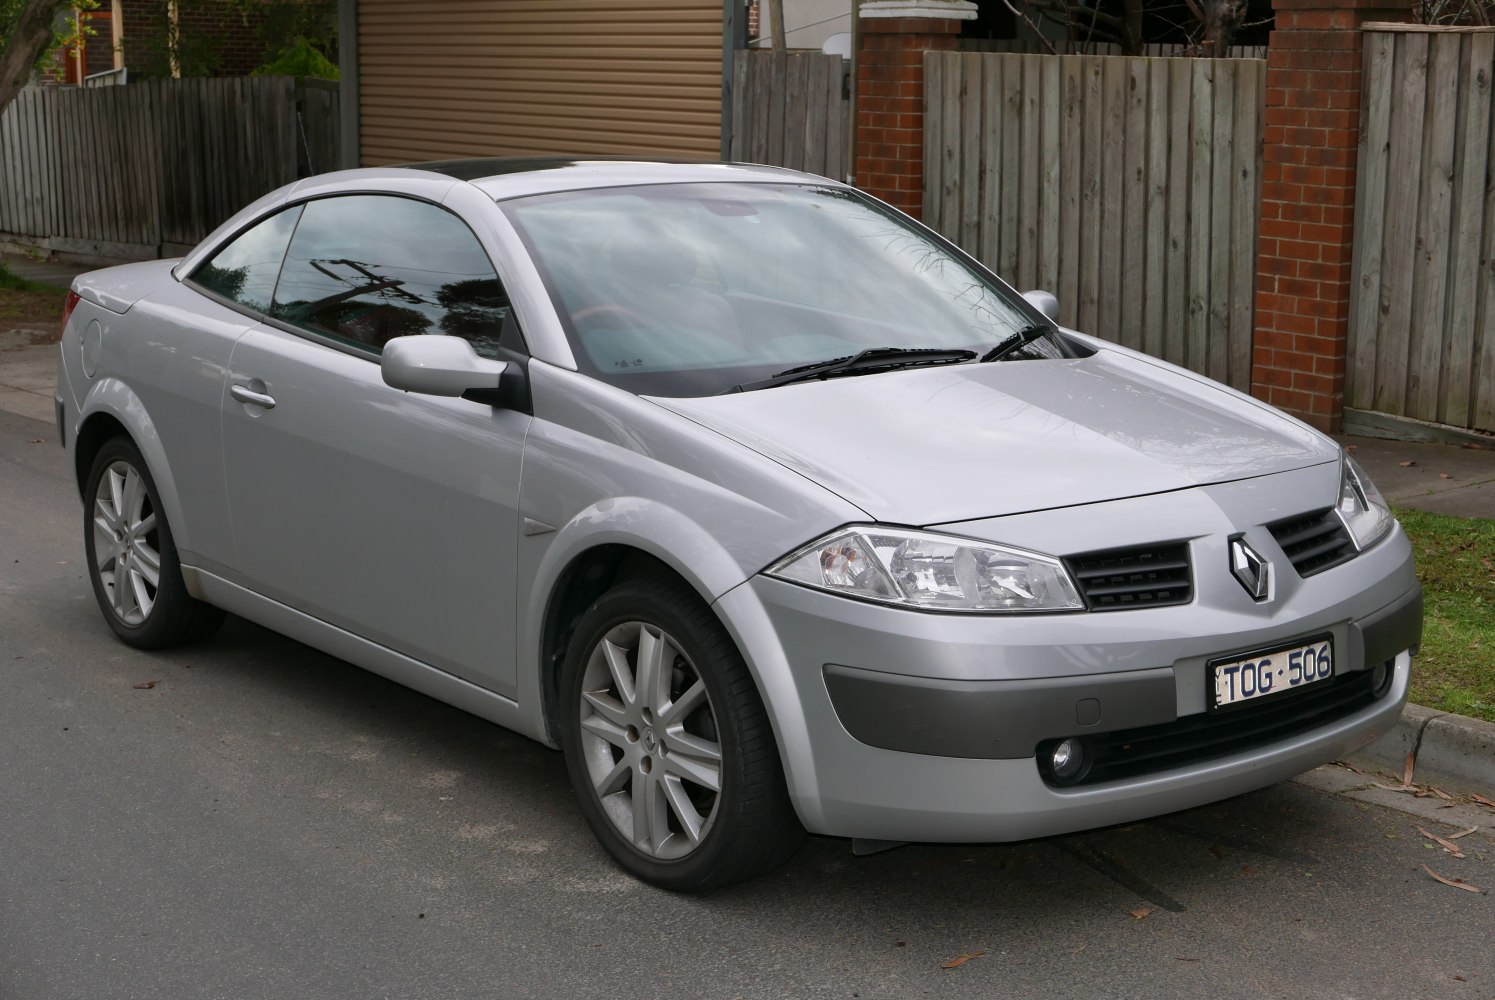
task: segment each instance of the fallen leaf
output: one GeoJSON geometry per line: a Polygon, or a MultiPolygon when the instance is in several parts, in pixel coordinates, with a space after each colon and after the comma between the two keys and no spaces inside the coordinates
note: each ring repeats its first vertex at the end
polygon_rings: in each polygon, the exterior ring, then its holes
{"type": "Polygon", "coordinates": [[[1453,887],[1476,893],[1483,893],[1483,890],[1461,879],[1451,879],[1438,874],[1424,864],[1422,868],[1437,881],[1443,884],[1453,887]]]}
{"type": "Polygon", "coordinates": [[[1254,875],[1256,871],[1250,866],[1249,865],[1241,867],[1241,874],[1249,877],[1254,875]]]}
{"type": "Polygon", "coordinates": [[[1414,460],[1407,460],[1397,463],[1402,467],[1412,467],[1417,465],[1417,462],[1414,460]]]}
{"type": "Polygon", "coordinates": [[[1136,920],[1141,920],[1145,919],[1153,913],[1156,909],[1148,907],[1140,907],[1140,908],[1129,911],[1131,916],[1136,920]]]}
{"type": "Polygon", "coordinates": [[[1439,474],[1440,478],[1444,480],[1449,480],[1454,478],[1449,474],[1445,472],[1439,474]]]}
{"type": "Polygon", "coordinates": [[[1490,808],[1495,809],[1495,802],[1477,793],[1471,793],[1470,798],[1475,802],[1490,808]]]}
{"type": "Polygon", "coordinates": [[[942,964],[942,968],[947,969],[953,969],[961,966],[974,959],[981,957],[985,954],[984,950],[979,950],[969,953],[964,953],[957,957],[942,964]]]}
{"type": "Polygon", "coordinates": [[[1404,763],[1403,779],[1403,784],[1408,786],[1412,785],[1412,779],[1414,771],[1415,761],[1415,751],[1411,751],[1407,753],[1404,763]]]}
{"type": "Polygon", "coordinates": [[[1421,827],[1417,827],[1418,832],[1427,838],[1435,842],[1454,857],[1458,859],[1463,859],[1466,857],[1460,849],[1452,841],[1431,833],[1421,827]]]}
{"type": "Polygon", "coordinates": [[[1358,446],[1352,444],[1344,446],[1344,450],[1352,452],[1357,450],[1358,446]]]}
{"type": "Polygon", "coordinates": [[[156,685],[157,681],[148,681],[134,684],[132,688],[139,690],[146,690],[153,689],[156,685]]]}
{"type": "Polygon", "coordinates": [[[29,442],[31,444],[41,444],[45,443],[44,439],[30,439],[29,442]]]}
{"type": "Polygon", "coordinates": [[[1478,831],[1480,828],[1476,826],[1454,833],[1449,836],[1449,840],[1456,840],[1478,831]]]}
{"type": "Polygon", "coordinates": [[[1185,962],[1197,962],[1201,960],[1197,958],[1174,956],[1174,960],[1185,962]]]}

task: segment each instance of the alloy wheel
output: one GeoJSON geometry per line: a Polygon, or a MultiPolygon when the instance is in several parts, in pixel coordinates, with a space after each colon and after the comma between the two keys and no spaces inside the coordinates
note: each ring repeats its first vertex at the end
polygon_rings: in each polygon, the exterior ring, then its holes
{"type": "Polygon", "coordinates": [[[95,570],[111,610],[127,626],[143,626],[155,606],[161,571],[157,517],[141,473],[123,460],[110,464],[99,481],[93,503],[93,517],[95,570]]]}
{"type": "Polygon", "coordinates": [[[590,652],[583,678],[579,708],[582,755],[589,780],[607,818],[622,837],[650,858],[665,861],[686,857],[698,847],[710,831],[717,814],[721,790],[722,760],[716,717],[703,679],[677,642],[660,627],[641,621],[628,621],[611,628],[590,652]]]}

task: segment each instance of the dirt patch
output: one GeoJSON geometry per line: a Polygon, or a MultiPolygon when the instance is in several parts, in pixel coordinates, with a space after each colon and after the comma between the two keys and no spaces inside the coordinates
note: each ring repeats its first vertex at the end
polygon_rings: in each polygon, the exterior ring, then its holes
{"type": "Polygon", "coordinates": [[[65,289],[46,288],[39,290],[0,289],[0,329],[22,325],[57,325],[60,319],[63,306],[67,294],[65,289]]]}
{"type": "Polygon", "coordinates": [[[11,326],[7,323],[0,323],[0,351],[6,351],[29,347],[44,346],[57,343],[60,339],[60,325],[54,322],[45,326],[35,325],[11,326]]]}

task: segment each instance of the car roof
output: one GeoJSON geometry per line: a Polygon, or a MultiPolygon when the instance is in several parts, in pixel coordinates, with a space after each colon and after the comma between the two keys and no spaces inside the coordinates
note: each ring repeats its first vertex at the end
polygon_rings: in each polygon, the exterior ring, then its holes
{"type": "Polygon", "coordinates": [[[471,183],[498,200],[559,191],[648,184],[718,182],[761,183],[841,183],[824,177],[785,168],[752,164],[658,160],[558,157],[500,157],[436,161],[403,165],[404,169],[433,172],[471,183]]]}

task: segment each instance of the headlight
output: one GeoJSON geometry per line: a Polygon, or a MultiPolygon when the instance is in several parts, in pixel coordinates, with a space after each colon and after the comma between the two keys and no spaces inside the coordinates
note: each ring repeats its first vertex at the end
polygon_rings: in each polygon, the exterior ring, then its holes
{"type": "Polygon", "coordinates": [[[1381,494],[1356,462],[1346,454],[1342,463],[1342,479],[1337,511],[1359,550],[1364,550],[1386,535],[1395,522],[1388,505],[1381,494]]]}
{"type": "Polygon", "coordinates": [[[1059,559],[1009,547],[923,532],[873,526],[857,526],[839,530],[797,551],[766,570],[768,575],[838,594],[905,607],[958,612],[1018,612],[1083,610],[1084,604],[1059,559]]]}

